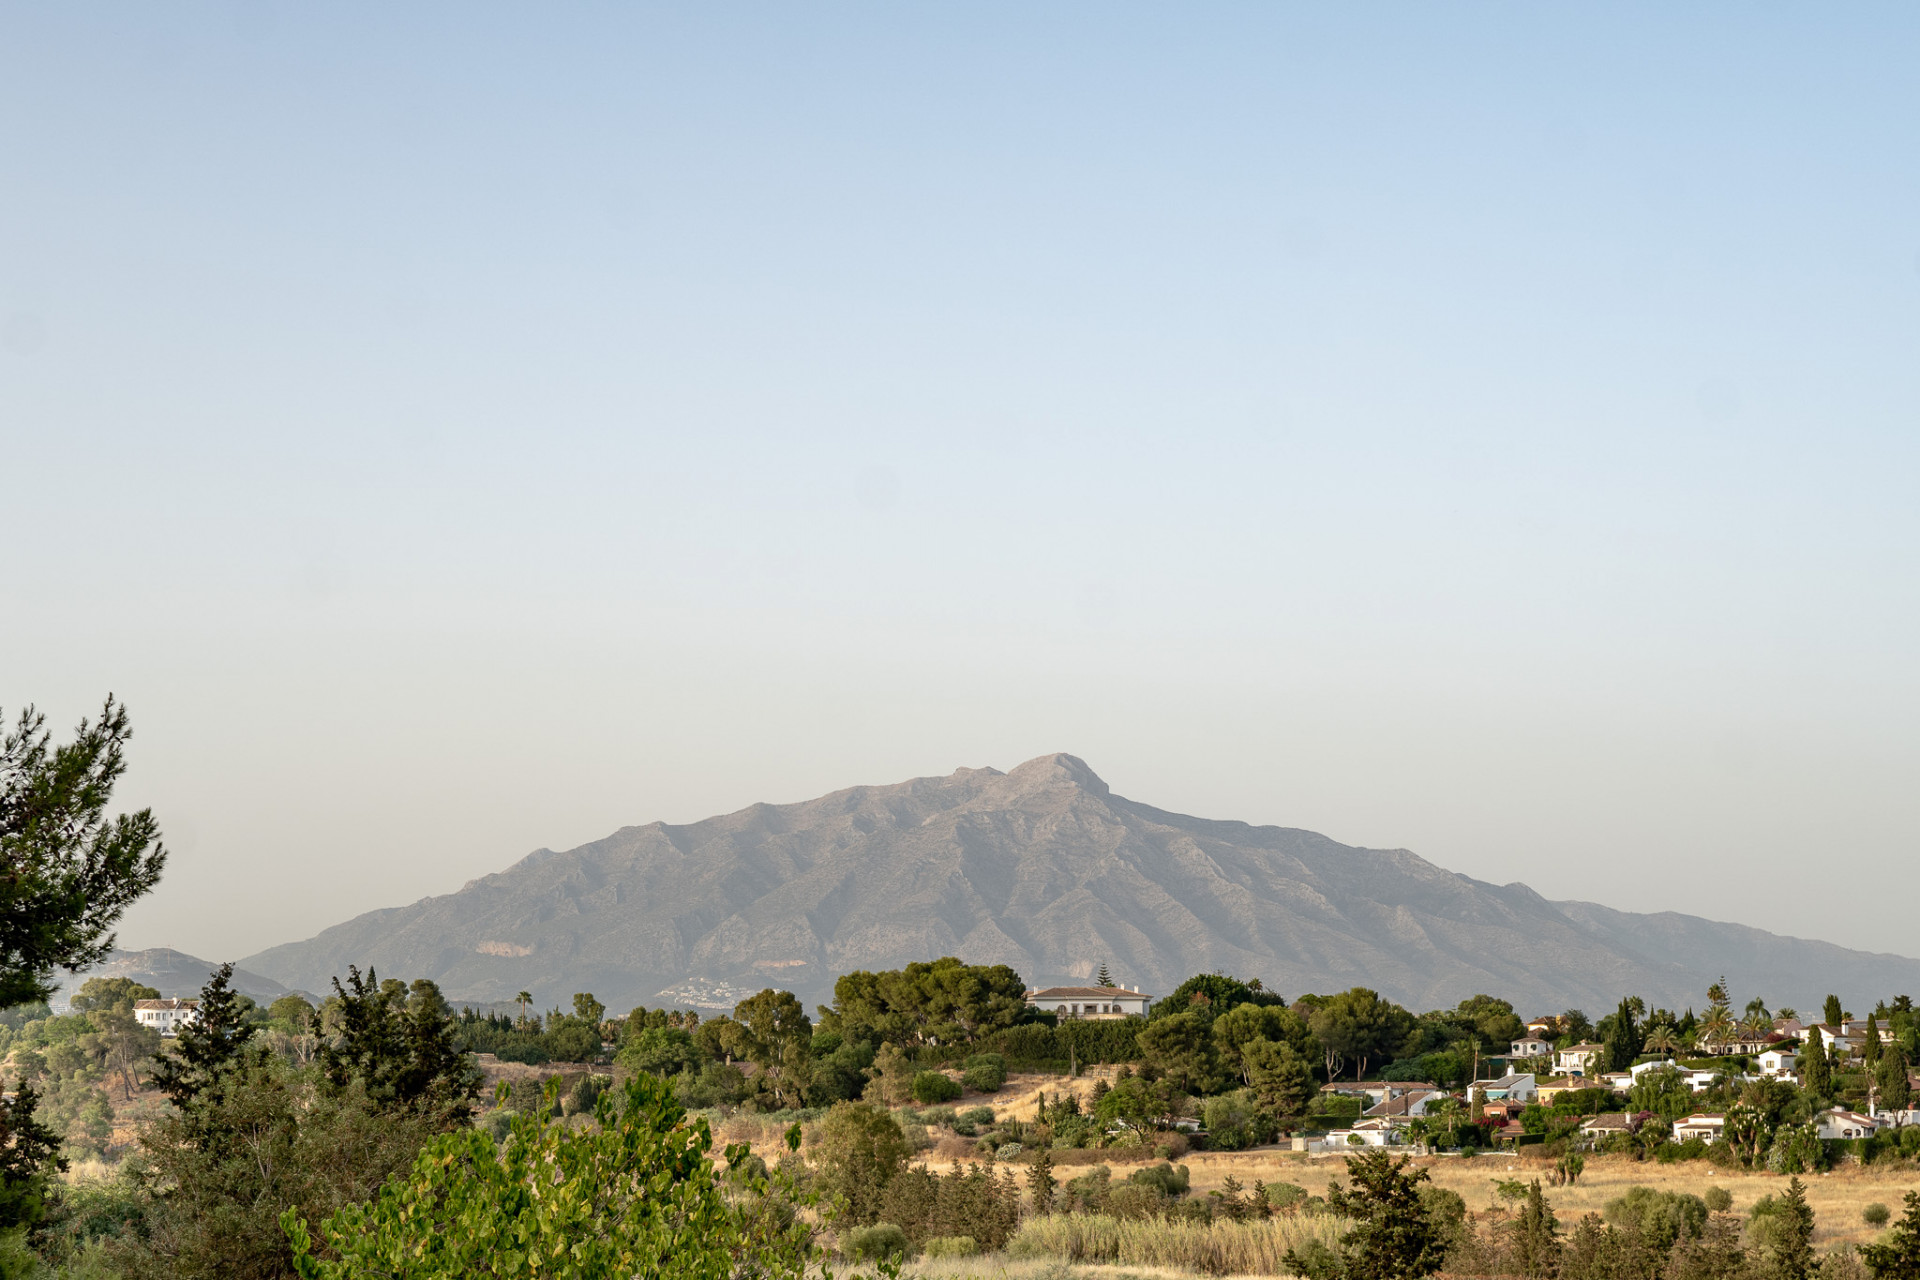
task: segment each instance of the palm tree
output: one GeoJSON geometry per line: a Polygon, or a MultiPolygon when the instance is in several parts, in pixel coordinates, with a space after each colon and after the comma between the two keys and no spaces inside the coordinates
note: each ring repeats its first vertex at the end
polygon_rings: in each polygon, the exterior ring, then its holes
{"type": "Polygon", "coordinates": [[[1734,1028],[1734,1022],[1728,1009],[1723,1004],[1710,1007],[1701,1022],[1697,1038],[1702,1049],[1708,1052],[1716,1052],[1724,1047],[1734,1028]]]}
{"type": "Polygon", "coordinates": [[[1644,1047],[1651,1052],[1670,1056],[1681,1049],[1681,1040],[1671,1025],[1659,1024],[1646,1037],[1644,1047]]]}
{"type": "Polygon", "coordinates": [[[527,1019],[527,1008],[530,1004],[532,997],[528,991],[522,991],[517,994],[516,1000],[520,1006],[520,1025],[525,1026],[527,1019]]]}

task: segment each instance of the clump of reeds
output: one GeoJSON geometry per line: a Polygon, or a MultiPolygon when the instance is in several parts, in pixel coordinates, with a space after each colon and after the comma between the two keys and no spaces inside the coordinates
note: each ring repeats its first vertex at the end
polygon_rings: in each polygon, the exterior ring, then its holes
{"type": "Polygon", "coordinates": [[[1239,1221],[1218,1218],[1210,1223],[1159,1218],[1124,1220],[1103,1215],[1059,1214],[1028,1218],[1007,1246],[1011,1257],[1054,1257],[1073,1263],[1170,1267],[1216,1275],[1285,1275],[1282,1259],[1288,1252],[1314,1241],[1335,1247],[1346,1226],[1343,1220],[1329,1216],[1305,1214],[1239,1221]]]}

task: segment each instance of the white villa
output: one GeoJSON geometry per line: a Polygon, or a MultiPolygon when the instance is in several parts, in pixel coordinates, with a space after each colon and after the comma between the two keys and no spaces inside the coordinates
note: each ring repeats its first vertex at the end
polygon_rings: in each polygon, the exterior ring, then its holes
{"type": "Polygon", "coordinates": [[[198,1000],[182,998],[144,999],[135,1003],[135,1017],[141,1025],[158,1030],[162,1036],[174,1036],[181,1025],[198,1019],[198,1000]]]}
{"type": "Polygon", "coordinates": [[[1583,1075],[1591,1075],[1597,1062],[1605,1051],[1603,1046],[1590,1042],[1583,1042],[1555,1052],[1554,1066],[1557,1073],[1583,1075]]]}
{"type": "Polygon", "coordinates": [[[1553,1051],[1553,1045],[1551,1041],[1537,1035],[1530,1034],[1522,1038],[1511,1042],[1509,1056],[1515,1058],[1523,1058],[1528,1059],[1549,1056],[1553,1051]]]}
{"type": "Polygon", "coordinates": [[[1760,1054],[1758,1060],[1760,1072],[1763,1077],[1774,1078],[1786,1077],[1795,1074],[1798,1068],[1799,1054],[1792,1048],[1772,1048],[1760,1054]]]}
{"type": "Polygon", "coordinates": [[[1120,987],[1053,987],[1027,991],[1025,998],[1027,1006],[1040,1011],[1053,1013],[1062,1019],[1107,1019],[1146,1015],[1152,998],[1134,988],[1120,987]]]}
{"type": "Polygon", "coordinates": [[[1674,1141],[1681,1142],[1697,1137],[1710,1144],[1724,1137],[1725,1115],[1718,1113],[1696,1113],[1674,1123],[1672,1134],[1674,1141]]]}
{"type": "Polygon", "coordinates": [[[1835,1107],[1821,1113],[1814,1118],[1819,1138],[1823,1140],[1838,1140],[1871,1137],[1879,1127],[1876,1119],[1861,1115],[1845,1108],[1835,1107]]]}

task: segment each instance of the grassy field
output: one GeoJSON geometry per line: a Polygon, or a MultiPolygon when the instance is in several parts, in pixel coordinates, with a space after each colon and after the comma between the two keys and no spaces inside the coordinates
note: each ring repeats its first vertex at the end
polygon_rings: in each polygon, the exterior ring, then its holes
{"type": "MultiPolygon", "coordinates": [[[[1586,1212],[1595,1212],[1636,1184],[1700,1195],[1717,1184],[1732,1193],[1735,1211],[1744,1214],[1762,1197],[1783,1191],[1787,1179],[1774,1175],[1723,1171],[1703,1160],[1662,1164],[1611,1156],[1589,1156],[1579,1182],[1573,1187],[1545,1187],[1546,1194],[1563,1226],[1571,1227],[1586,1212]]],[[[1871,1202],[1885,1203],[1897,1216],[1906,1190],[1920,1190],[1920,1171],[1910,1166],[1886,1171],[1847,1165],[1826,1173],[1806,1176],[1808,1200],[1816,1214],[1816,1246],[1824,1251],[1841,1243],[1861,1244],[1875,1239],[1879,1231],[1864,1224],[1860,1211],[1871,1202]]],[[[1323,1194],[1329,1179],[1343,1178],[1344,1161],[1338,1157],[1306,1157],[1269,1149],[1242,1153],[1194,1153],[1183,1159],[1191,1171],[1193,1192],[1203,1194],[1230,1174],[1249,1187],[1254,1179],[1297,1184],[1323,1194]]],[[[1494,1201],[1493,1180],[1545,1178],[1545,1161],[1485,1155],[1472,1160],[1440,1156],[1417,1160],[1437,1184],[1461,1194],[1470,1210],[1483,1211],[1494,1201]]]]}

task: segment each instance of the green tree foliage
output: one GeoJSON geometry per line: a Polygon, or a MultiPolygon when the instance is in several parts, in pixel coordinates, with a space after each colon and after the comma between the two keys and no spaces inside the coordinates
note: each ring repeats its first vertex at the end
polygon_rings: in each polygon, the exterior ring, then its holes
{"type": "Polygon", "coordinates": [[[1801,1077],[1804,1088],[1810,1093],[1823,1099],[1832,1095],[1832,1069],[1821,1031],[1815,1026],[1807,1029],[1800,1055],[1801,1077]]]}
{"type": "Polygon", "coordinates": [[[1421,1186],[1429,1177],[1424,1169],[1411,1169],[1411,1157],[1395,1160],[1382,1149],[1347,1158],[1350,1187],[1329,1186],[1327,1209],[1355,1221],[1336,1252],[1323,1248],[1308,1252],[1290,1250],[1283,1261],[1291,1272],[1314,1280],[1417,1280],[1440,1269],[1445,1259],[1447,1240],[1421,1200],[1421,1186]]]}
{"type": "Polygon", "coordinates": [[[1881,1241],[1860,1247],[1859,1256],[1875,1280],[1920,1280],[1920,1192],[1908,1191],[1904,1198],[1905,1211],[1901,1219],[1881,1241]]]}
{"type": "Polygon", "coordinates": [[[1533,1179],[1520,1213],[1509,1225],[1513,1260],[1519,1275],[1531,1277],[1550,1277],[1556,1272],[1561,1251],[1557,1221],[1543,1193],[1539,1179],[1533,1179]]]}
{"type": "Polygon", "coordinates": [[[1154,1004],[1151,1015],[1155,1019],[1191,1012],[1208,1021],[1221,1014],[1245,1004],[1285,1007],[1286,1002],[1278,993],[1266,991],[1259,981],[1243,982],[1229,975],[1212,973],[1197,975],[1180,984],[1172,993],[1154,1004]]]}
{"type": "Polygon", "coordinates": [[[698,1068],[704,1060],[691,1033],[679,1027],[660,1026],[648,1028],[628,1037],[616,1055],[615,1065],[629,1072],[643,1072],[662,1077],[672,1077],[698,1068]]]}
{"type": "Polygon", "coordinates": [[[222,965],[210,978],[198,997],[197,1016],[181,1024],[171,1054],[159,1059],[152,1076],[154,1083],[181,1112],[191,1112],[203,1096],[216,1099],[225,1079],[234,1072],[265,1060],[267,1050],[249,1045],[254,1035],[239,994],[231,989],[232,962],[222,965]]]}
{"type": "Polygon", "coordinates": [[[137,1086],[136,1069],[160,1051],[162,1038],[157,1031],[139,1023],[135,1009],[138,1000],[158,998],[158,990],[123,977],[107,978],[90,978],[71,1002],[74,1008],[84,1014],[96,1030],[80,1036],[80,1047],[95,1057],[109,1074],[119,1077],[125,1098],[131,1099],[137,1086]]]}
{"type": "Polygon", "coordinates": [[[454,1122],[470,1117],[480,1080],[460,1046],[456,1024],[435,983],[421,978],[410,987],[393,979],[381,984],[371,969],[363,976],[356,966],[349,966],[348,983],[333,979],[338,1011],[335,1039],[321,1047],[319,1061],[325,1076],[336,1090],[357,1082],[374,1106],[433,1114],[454,1122]]]}
{"type": "Polygon", "coordinates": [[[442,1126],[432,1117],[374,1107],[357,1084],[343,1091],[329,1087],[315,1069],[300,1070],[272,1059],[247,1061],[225,1069],[218,1088],[197,1094],[187,1109],[160,1117],[141,1133],[147,1172],[139,1232],[124,1232],[107,1250],[119,1272],[130,1280],[282,1280],[292,1274],[292,1254],[278,1216],[290,1206],[312,1221],[374,1195],[388,1178],[405,1170],[442,1126]]]}
{"type": "Polygon", "coordinates": [[[1290,1131],[1305,1116],[1316,1091],[1309,1062],[1291,1043],[1257,1040],[1243,1046],[1242,1051],[1249,1085],[1262,1107],[1279,1128],[1290,1131]]]}
{"type": "Polygon", "coordinates": [[[1604,1040],[1605,1056],[1604,1070],[1615,1072],[1624,1071],[1631,1066],[1641,1051],[1642,1042],[1640,1030],[1636,1023],[1630,999],[1624,997],[1609,1021],[1604,1040]]]}
{"type": "Polygon", "coordinates": [[[1905,1110],[1911,1105],[1912,1094],[1907,1053],[1903,1045],[1897,1041],[1886,1047],[1877,1070],[1878,1103],[1881,1107],[1894,1110],[1905,1110]]]}
{"type": "MultiPolygon", "coordinates": [[[[809,1233],[789,1215],[751,1211],[767,1192],[764,1178],[748,1182],[744,1208],[729,1202],[722,1179],[707,1157],[713,1142],[703,1119],[688,1122],[668,1085],[639,1074],[627,1082],[617,1110],[610,1095],[600,1099],[593,1124],[579,1129],[553,1121],[541,1109],[521,1114],[500,1147],[484,1132],[471,1129],[441,1137],[420,1154],[407,1178],[388,1183],[372,1206],[351,1205],[328,1218],[319,1231],[336,1258],[318,1258],[308,1221],[291,1209],[282,1218],[302,1280],[371,1280],[403,1274],[413,1280],[493,1277],[538,1280],[597,1280],[612,1276],[801,1277],[809,1250],[809,1233]]],[[[743,1146],[725,1152],[729,1167],[743,1166],[749,1153],[743,1146]]]]}
{"type": "Polygon", "coordinates": [[[1827,1026],[1840,1027],[1845,1017],[1842,1004],[1838,996],[1830,993],[1825,997],[1823,1012],[1823,1021],[1827,1026]]]}
{"type": "Polygon", "coordinates": [[[819,1168],[818,1185],[845,1221],[863,1226],[877,1221],[885,1189],[904,1168],[913,1151],[896,1119],[886,1110],[864,1102],[845,1102],[834,1105],[818,1127],[813,1155],[819,1168]]]}
{"type": "Polygon", "coordinates": [[[1104,988],[1114,988],[1116,984],[1111,977],[1106,963],[1102,961],[1095,979],[1095,985],[1104,988]]]}
{"type": "Polygon", "coordinates": [[[759,1069],[753,1080],[775,1109],[801,1106],[813,1076],[811,1047],[814,1027],[794,994],[769,988],[739,1003],[723,1039],[729,1054],[754,1063],[759,1069]]]}
{"type": "Polygon", "coordinates": [[[46,1214],[49,1180],[68,1166],[58,1154],[62,1135],[40,1121],[36,1113],[40,1097],[30,1084],[19,1083],[12,1098],[0,1098],[0,1232],[36,1226],[46,1214]]]}
{"type": "Polygon", "coordinates": [[[962,1086],[941,1071],[918,1071],[912,1078],[910,1089],[913,1100],[924,1105],[933,1105],[948,1102],[960,1097],[963,1091],[962,1086]]]}
{"type": "Polygon", "coordinates": [[[1792,1177],[1786,1192],[1778,1198],[1779,1209],[1774,1216],[1774,1226],[1769,1243],[1769,1253],[1775,1275],[1781,1280],[1808,1280],[1816,1267],[1812,1248],[1815,1220],[1814,1212],[1806,1201],[1804,1185],[1798,1177],[1792,1177]]]}
{"type": "Polygon", "coordinates": [[[1308,1027],[1323,1049],[1329,1082],[1336,1076],[1343,1061],[1354,1062],[1356,1079],[1363,1077],[1369,1060],[1389,1060],[1411,1029],[1413,1020],[1407,1012],[1368,988],[1356,987],[1324,1000],[1308,1017],[1308,1027]]]}
{"type": "Polygon", "coordinates": [[[965,1237],[974,1241],[977,1247],[995,1251],[1004,1246],[1019,1222],[1019,1191],[1010,1169],[997,1176],[984,1164],[974,1164],[964,1170],[957,1165],[943,1178],[924,1168],[907,1169],[888,1182],[879,1214],[884,1222],[897,1224],[916,1248],[930,1239],[965,1237]]]}
{"type": "Polygon", "coordinates": [[[1149,1022],[1139,1033],[1137,1041],[1145,1064],[1180,1091],[1191,1094],[1207,1094],[1218,1090],[1223,1078],[1208,1021],[1191,1011],[1149,1022]]]}
{"type": "Polygon", "coordinates": [[[821,1027],[848,1040],[909,1045],[933,1042],[946,1044],[978,1039],[996,1030],[1012,1026],[1026,1016],[1025,982],[1007,965],[969,966],[952,956],[927,963],[912,963],[899,970],[878,972],[858,971],[843,975],[836,981],[833,1006],[822,1010],[821,1027]]]}
{"type": "Polygon", "coordinates": [[[996,1053],[973,1054],[966,1059],[962,1081],[967,1089],[988,1093],[996,1092],[1005,1085],[1008,1073],[1004,1057],[996,1053]]]}
{"type": "Polygon", "coordinates": [[[1222,1069],[1232,1075],[1239,1076],[1243,1083],[1251,1084],[1249,1069],[1243,1055],[1244,1047],[1256,1039],[1291,1045],[1303,1050],[1309,1040],[1306,1024],[1298,1015],[1284,1006],[1244,1003],[1215,1017],[1211,1029],[1214,1047],[1222,1069]]]}
{"type": "Polygon", "coordinates": [[[125,709],[109,696],[97,722],[81,721],[72,742],[53,749],[41,714],[29,707],[22,711],[14,728],[0,735],[0,1009],[44,1000],[53,992],[52,971],[58,966],[77,972],[100,961],[115,945],[111,929],[128,906],[155,886],[167,857],[151,810],[106,818],[112,789],[125,770],[124,747],[132,735],[125,709]]]}

